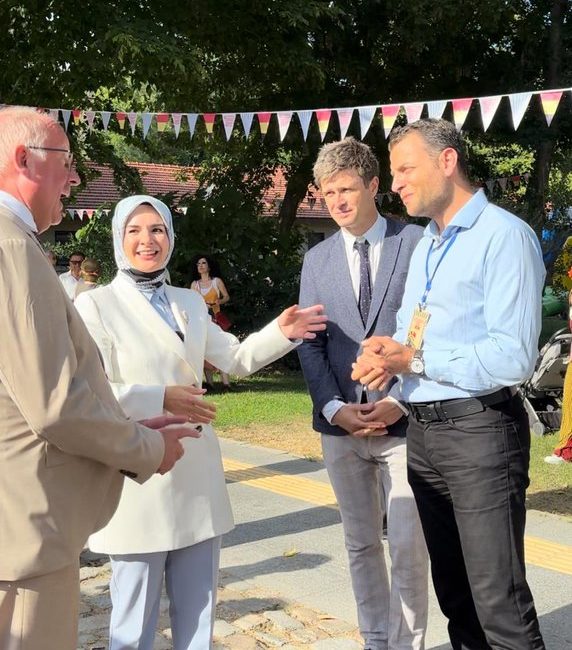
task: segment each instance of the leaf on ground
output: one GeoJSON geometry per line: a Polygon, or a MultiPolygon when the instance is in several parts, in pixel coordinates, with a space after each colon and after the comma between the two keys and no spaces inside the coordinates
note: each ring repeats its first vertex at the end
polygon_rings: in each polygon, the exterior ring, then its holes
{"type": "Polygon", "coordinates": [[[288,550],[283,553],[283,557],[293,557],[299,554],[299,552],[297,549],[293,548],[288,550]]]}

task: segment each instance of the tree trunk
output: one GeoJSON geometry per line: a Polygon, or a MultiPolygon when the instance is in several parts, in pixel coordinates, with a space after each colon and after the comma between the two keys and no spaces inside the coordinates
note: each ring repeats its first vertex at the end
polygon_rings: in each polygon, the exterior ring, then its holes
{"type": "Polygon", "coordinates": [[[278,213],[280,234],[285,235],[291,230],[295,222],[299,205],[306,195],[308,191],[308,187],[313,178],[313,166],[316,159],[317,151],[313,146],[304,156],[297,167],[292,170],[289,174],[286,190],[283,201],[278,213]]]}

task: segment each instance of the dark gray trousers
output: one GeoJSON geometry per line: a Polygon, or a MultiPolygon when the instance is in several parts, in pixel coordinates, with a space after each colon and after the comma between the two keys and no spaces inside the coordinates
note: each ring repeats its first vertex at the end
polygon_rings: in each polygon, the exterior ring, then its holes
{"type": "Polygon", "coordinates": [[[448,628],[453,650],[544,650],[532,596],[526,580],[524,558],[525,492],[528,485],[530,438],[528,419],[520,398],[516,397],[497,405],[486,408],[480,413],[438,422],[420,423],[410,416],[407,434],[408,478],[415,497],[431,561],[433,582],[441,609],[449,621],[448,628]]]}

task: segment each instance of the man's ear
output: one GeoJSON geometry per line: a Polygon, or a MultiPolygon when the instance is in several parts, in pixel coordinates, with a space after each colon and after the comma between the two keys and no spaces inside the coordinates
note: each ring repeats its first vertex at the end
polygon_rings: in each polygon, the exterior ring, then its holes
{"type": "Polygon", "coordinates": [[[447,147],[440,153],[439,158],[439,164],[444,174],[448,177],[452,176],[457,168],[458,158],[458,154],[456,150],[451,147],[447,147]]]}
{"type": "Polygon", "coordinates": [[[29,153],[27,148],[23,145],[18,145],[15,150],[13,158],[15,168],[19,171],[23,171],[28,168],[29,160],[29,153]]]}
{"type": "Polygon", "coordinates": [[[374,176],[370,182],[368,188],[371,194],[375,197],[377,194],[379,186],[379,178],[375,176],[374,176]]]}

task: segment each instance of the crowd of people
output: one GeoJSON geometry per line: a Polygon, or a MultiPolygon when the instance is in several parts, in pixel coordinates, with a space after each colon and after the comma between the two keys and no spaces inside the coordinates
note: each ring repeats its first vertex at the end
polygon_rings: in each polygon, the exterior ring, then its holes
{"type": "Polygon", "coordinates": [[[298,303],[240,343],[219,314],[230,297],[213,259],[201,254],[193,264],[191,288],[170,286],[167,267],[176,243],[171,214],[165,203],[145,194],[119,200],[111,221],[117,274],[110,284],[99,285],[100,265],[77,250],[69,256],[69,271],[58,278],[36,236],[61,219],[62,200],[79,181],[65,131],[49,115],[18,108],[0,109],[0,309],[6,344],[0,349],[0,456],[2,460],[0,527],[0,648],[70,650],[77,648],[78,558],[86,540],[92,550],[110,555],[112,568],[109,649],[152,650],[162,588],[167,587],[174,650],[207,650],[212,641],[221,537],[234,526],[218,442],[212,423],[217,412],[202,388],[217,368],[225,385],[229,374],[246,376],[296,348],[313,405],[313,427],[321,436],[324,460],[340,509],[360,630],[366,650],[424,650],[427,625],[428,567],[454,650],[541,650],[545,649],[524,565],[525,492],[528,484],[530,430],[518,387],[532,372],[536,358],[545,271],[537,236],[522,220],[493,204],[470,184],[464,142],[454,126],[445,120],[425,119],[392,130],[389,143],[392,186],[411,217],[429,217],[426,229],[380,215],[375,200],[379,183],[379,164],[369,146],[350,137],[321,147],[313,172],[338,232],[305,254],[298,303]],[[391,567],[385,565],[382,530],[385,519],[391,567]]]}

